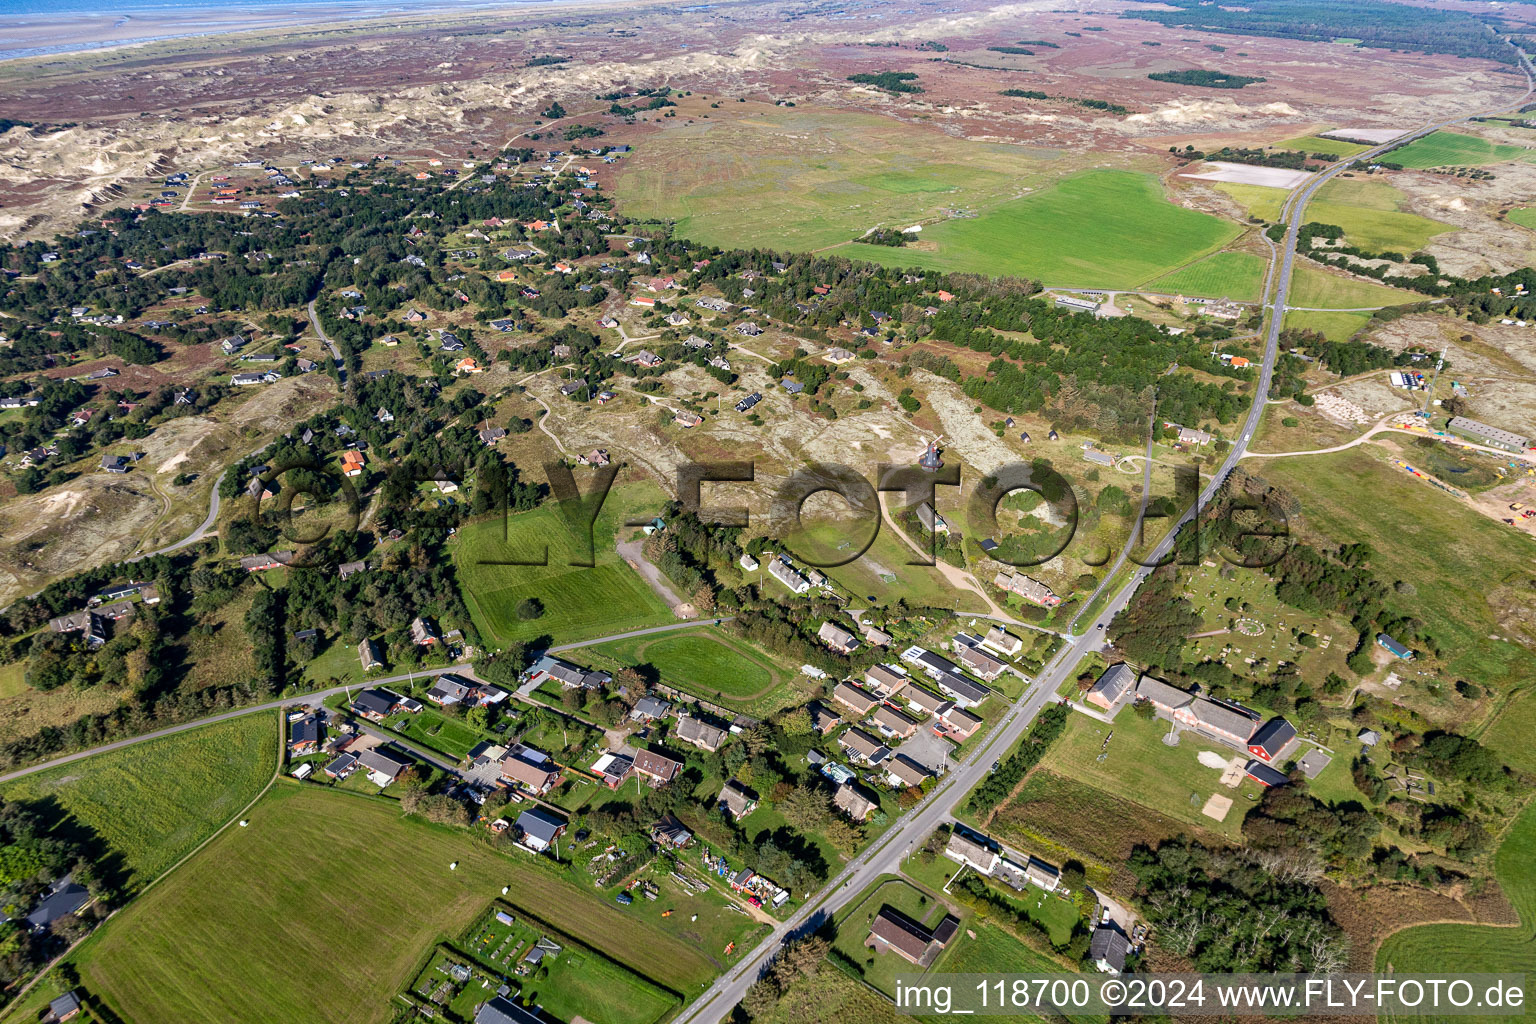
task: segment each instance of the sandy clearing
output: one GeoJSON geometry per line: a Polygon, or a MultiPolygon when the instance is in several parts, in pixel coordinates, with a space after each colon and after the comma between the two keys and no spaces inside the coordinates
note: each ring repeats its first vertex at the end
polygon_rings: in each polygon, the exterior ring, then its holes
{"type": "Polygon", "coordinates": [[[1195,174],[1181,174],[1184,178],[1292,189],[1308,180],[1312,172],[1216,161],[1204,163],[1203,167],[1209,169],[1195,174]]]}
{"type": "Polygon", "coordinates": [[[1224,820],[1233,803],[1232,798],[1218,794],[1212,794],[1208,799],[1202,809],[1202,814],[1216,821],[1220,822],[1224,820]]]}

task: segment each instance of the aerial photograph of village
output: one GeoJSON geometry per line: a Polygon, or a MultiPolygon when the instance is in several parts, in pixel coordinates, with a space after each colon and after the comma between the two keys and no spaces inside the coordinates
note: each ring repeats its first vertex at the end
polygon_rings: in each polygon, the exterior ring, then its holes
{"type": "Polygon", "coordinates": [[[1075,997],[1158,977],[1499,977],[1471,1010],[1387,1002],[1331,1012],[1382,1023],[1524,1019],[1520,980],[1536,966],[1536,3],[1526,0],[424,0],[2,0],[0,51],[0,1024],[868,1024],[984,1013],[1035,1024],[1265,1013],[1075,997]],[[1008,979],[1040,976],[1065,983],[1022,1002],[1008,979]]]}

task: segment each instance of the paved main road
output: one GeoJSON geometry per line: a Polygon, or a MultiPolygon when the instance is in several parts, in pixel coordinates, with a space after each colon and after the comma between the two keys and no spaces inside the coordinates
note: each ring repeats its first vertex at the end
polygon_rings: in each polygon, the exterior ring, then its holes
{"type": "MultiPolygon", "coordinates": [[[[711,986],[677,1018],[677,1024],[713,1024],[728,1015],[786,939],[817,927],[876,878],[898,869],[903,858],[938,825],[949,820],[955,803],[986,776],[993,761],[1010,749],[1084,656],[1100,647],[1106,625],[1128,604],[1150,570],[1139,566],[1128,583],[1109,599],[1083,632],[1077,635],[1043,668],[1036,681],[1011,708],[983,745],[952,769],[921,804],[864,853],[849,862],[816,899],[810,900],[711,986]]],[[[1265,351],[1249,414],[1225,461],[1191,506],[1146,557],[1146,564],[1155,565],[1172,552],[1180,530],[1207,504],[1247,450],[1261,420],[1273,372],[1293,268],[1298,233],[1306,204],[1320,187],[1349,165],[1342,161],[1314,175],[1287,198],[1280,218],[1289,225],[1274,274],[1273,312],[1265,338],[1265,351]]],[[[1352,159],[1367,161],[1394,146],[1476,115],[1441,121],[1371,149],[1352,159]]],[[[1522,52],[1519,59],[1528,84],[1526,94],[1507,107],[1521,103],[1536,90],[1530,63],[1522,52]]]]}

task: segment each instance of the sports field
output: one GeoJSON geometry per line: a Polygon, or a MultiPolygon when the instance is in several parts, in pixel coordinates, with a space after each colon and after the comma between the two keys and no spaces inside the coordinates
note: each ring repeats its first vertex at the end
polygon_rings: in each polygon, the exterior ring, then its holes
{"type": "Polygon", "coordinates": [[[1453,230],[1453,226],[1402,211],[1398,208],[1406,196],[1399,190],[1384,182],[1355,179],[1335,178],[1322,186],[1306,208],[1305,221],[1336,225],[1344,229],[1347,243],[1372,251],[1392,251],[1408,254],[1420,248],[1434,236],[1453,230]]]}
{"type": "Polygon", "coordinates": [[[1250,301],[1258,299],[1267,267],[1266,261],[1258,255],[1244,252],[1223,251],[1212,255],[1153,281],[1146,287],[1153,291],[1194,296],[1250,301]]]}
{"type": "Polygon", "coordinates": [[[122,882],[132,888],[144,886],[184,856],[249,803],[270,779],[275,769],[278,737],[276,716],[269,712],[252,714],[99,755],[9,783],[3,791],[6,800],[52,801],[103,844],[108,857],[121,857],[122,882]]]}
{"type": "Polygon", "coordinates": [[[1461,133],[1441,130],[1433,133],[1385,155],[1382,159],[1410,169],[1420,169],[1450,166],[1473,166],[1497,163],[1519,158],[1531,154],[1531,150],[1523,147],[1493,143],[1478,137],[1461,133]]]}
{"type": "Polygon", "coordinates": [[[601,645],[591,650],[623,665],[648,664],[655,668],[663,681],[705,696],[750,699],[771,688],[780,677],[768,659],[739,640],[708,625],[657,637],[637,637],[601,645]]]}
{"type": "Polygon", "coordinates": [[[509,518],[505,523],[496,516],[462,528],[454,545],[454,558],[467,603],[482,629],[499,644],[549,635],[559,643],[675,621],[671,611],[638,574],[625,564],[614,548],[614,535],[629,513],[616,488],[593,527],[595,567],[570,566],[571,560],[585,556],[585,549],[553,503],[509,518]],[[543,604],[543,615],[527,621],[515,614],[520,602],[532,598],[543,604]],[[505,562],[539,559],[547,545],[548,565],[509,565],[505,562]]]}
{"type": "Polygon", "coordinates": [[[127,1022],[182,1022],[216,1020],[228,1024],[333,1020],[372,1024],[393,1019],[390,994],[402,988],[423,950],[446,935],[459,933],[508,885],[521,906],[673,991],[691,992],[715,973],[713,965],[683,942],[627,917],[616,907],[523,860],[497,852],[461,831],[403,819],[393,804],[318,788],[284,783],[249,813],[249,827],[229,830],[182,868],[122,911],[74,956],[84,983],[127,1022]]]}
{"type": "Polygon", "coordinates": [[[942,215],[944,208],[986,209],[1045,182],[1045,172],[1066,162],[1062,151],[960,140],[890,118],[801,107],[792,110],[750,103],[710,112],[708,119],[659,122],[660,134],[625,158],[614,192],[621,211],[630,217],[675,219],[677,233],[703,243],[722,246],[810,250],[845,242],[880,224],[903,226],[942,215]]]}
{"type": "MultiPolygon", "coordinates": [[[[1531,803],[1513,823],[1495,855],[1495,871],[1502,890],[1518,912],[1521,924],[1514,928],[1451,924],[1427,925],[1406,929],[1388,937],[1376,953],[1377,970],[1420,974],[1489,973],[1536,973],[1536,803],[1531,803]]],[[[1460,1020],[1464,1017],[1408,1016],[1381,1019],[1421,1021],[1460,1020]]],[[[1503,1019],[1525,1019],[1522,1012],[1503,1019]]],[[[1495,1017],[1477,1017],[1485,1021],[1495,1017]]]]}
{"type": "Polygon", "coordinates": [[[1156,176],[1131,171],[1100,169],[1075,174],[1028,196],[1000,204],[973,217],[951,218],[925,227],[918,243],[900,249],[853,242],[833,249],[837,254],[899,267],[916,267],[1032,278],[1049,285],[1133,288],[1219,250],[1239,234],[1240,228],[1224,220],[1169,203],[1156,176]]]}

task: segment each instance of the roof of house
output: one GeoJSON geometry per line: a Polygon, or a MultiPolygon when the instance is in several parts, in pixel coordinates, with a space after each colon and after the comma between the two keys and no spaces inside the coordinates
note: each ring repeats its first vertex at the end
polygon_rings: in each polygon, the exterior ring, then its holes
{"type": "Polygon", "coordinates": [[[975,647],[970,647],[963,645],[957,645],[957,657],[964,666],[984,676],[994,677],[1002,671],[1004,666],[1001,662],[975,647]]]}
{"type": "Polygon", "coordinates": [[[1137,683],[1136,694],[1154,704],[1175,709],[1189,705],[1194,699],[1192,694],[1148,675],[1142,675],[1137,683]]]}
{"type": "Polygon", "coordinates": [[[489,1000],[479,1008],[473,1020],[473,1024],[543,1024],[538,1015],[500,996],[496,996],[489,1000]]]}
{"type": "Polygon", "coordinates": [[[548,784],[552,776],[558,775],[558,768],[549,758],[540,751],[519,745],[507,753],[501,760],[500,767],[503,777],[522,783],[536,789],[541,789],[548,784]]]}
{"type": "Polygon", "coordinates": [[[398,696],[389,691],[381,689],[369,689],[359,692],[351,703],[362,710],[381,714],[388,714],[398,701],[398,696]]]}
{"type": "Polygon", "coordinates": [[[904,734],[914,729],[919,723],[914,719],[887,705],[882,705],[870,716],[875,723],[895,733],[904,734]]]}
{"type": "Polygon", "coordinates": [[[1124,969],[1130,946],[1129,940],[1120,929],[1111,925],[1102,925],[1093,931],[1089,946],[1089,955],[1096,962],[1103,962],[1116,971],[1124,969]]]}
{"type": "Polygon", "coordinates": [[[679,740],[706,747],[717,747],[726,740],[727,732],[694,717],[685,715],[679,717],[673,735],[679,740]]]}
{"type": "Polygon", "coordinates": [[[854,634],[842,628],[829,620],[823,623],[818,632],[818,638],[824,643],[837,648],[846,648],[851,644],[857,644],[854,634]]]}
{"type": "Polygon", "coordinates": [[[1288,784],[1289,780],[1288,776],[1267,764],[1256,759],[1250,759],[1245,766],[1245,773],[1265,786],[1278,786],[1288,784]]]}
{"type": "Polygon", "coordinates": [[[860,729],[854,728],[849,730],[840,737],[839,742],[848,749],[861,756],[868,759],[880,751],[886,749],[882,743],[874,737],[860,729]]]}
{"type": "Polygon", "coordinates": [[[37,903],[25,919],[29,925],[39,928],[45,927],[62,918],[76,912],[88,902],[90,895],[85,887],[74,882],[71,874],[66,874],[55,882],[45,897],[37,903]]]}
{"type": "Polygon", "coordinates": [[[996,863],[1000,855],[985,843],[960,829],[956,829],[952,833],[945,851],[951,858],[968,862],[974,865],[985,865],[988,870],[996,863]]]}
{"type": "Polygon", "coordinates": [[[538,808],[523,811],[516,822],[517,828],[523,833],[547,843],[552,842],[567,823],[538,808]]]}
{"type": "Polygon", "coordinates": [[[755,797],[735,780],[726,782],[717,800],[717,804],[723,804],[733,817],[740,817],[748,813],[756,803],[755,797]]]}
{"type": "Polygon", "coordinates": [[[1116,701],[1130,688],[1134,685],[1137,677],[1136,672],[1125,663],[1121,662],[1107,668],[1101,675],[1090,690],[1090,695],[1098,695],[1110,704],[1116,701]]]}
{"type": "Polygon", "coordinates": [[[1190,709],[1198,722],[1207,727],[1237,736],[1245,740],[1251,736],[1256,726],[1253,718],[1229,706],[1207,698],[1197,698],[1192,704],[1190,709]]]}
{"type": "Polygon", "coordinates": [[[897,755],[886,763],[885,768],[888,773],[908,786],[918,786],[925,779],[931,777],[932,773],[926,768],[901,753],[897,755]]]}
{"type": "Polygon", "coordinates": [[[833,806],[855,820],[862,821],[874,810],[879,808],[879,803],[862,792],[856,785],[845,783],[838,788],[833,797],[833,806]]]}
{"type": "Polygon", "coordinates": [[[941,689],[954,695],[975,702],[983,700],[992,692],[989,687],[954,673],[944,673],[939,676],[937,683],[941,689]]]}
{"type": "Polygon", "coordinates": [[[656,697],[647,696],[639,700],[634,707],[634,713],[651,718],[659,718],[667,714],[671,707],[671,703],[656,697]]]}
{"type": "Polygon", "coordinates": [[[877,686],[888,693],[892,693],[905,687],[910,681],[910,677],[898,672],[883,664],[877,664],[867,669],[865,673],[865,680],[872,685],[877,686]]]}
{"type": "Polygon", "coordinates": [[[1249,740],[1249,747],[1260,746],[1272,759],[1297,737],[1296,728],[1285,719],[1277,717],[1264,724],[1249,740]]]}
{"type": "Polygon", "coordinates": [[[882,906],[871,924],[870,935],[904,954],[913,961],[921,959],[926,953],[933,936],[919,924],[889,906],[882,906]]]}
{"type": "Polygon", "coordinates": [[[395,755],[382,748],[372,748],[358,753],[358,763],[371,772],[376,772],[393,777],[397,775],[411,764],[409,760],[395,755]]]}
{"type": "Polygon", "coordinates": [[[634,757],[634,766],[637,771],[660,779],[664,781],[669,781],[683,768],[681,763],[667,756],[648,750],[639,750],[634,757]]]}
{"type": "Polygon", "coordinates": [[[908,703],[927,713],[943,713],[946,708],[952,706],[951,701],[920,686],[912,685],[902,690],[901,695],[908,703]]]}
{"type": "Polygon", "coordinates": [[[832,696],[834,700],[847,706],[861,714],[866,714],[880,701],[864,690],[847,682],[841,682],[834,688],[832,696]]]}

